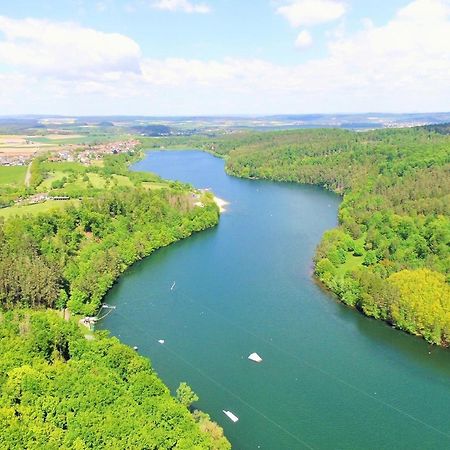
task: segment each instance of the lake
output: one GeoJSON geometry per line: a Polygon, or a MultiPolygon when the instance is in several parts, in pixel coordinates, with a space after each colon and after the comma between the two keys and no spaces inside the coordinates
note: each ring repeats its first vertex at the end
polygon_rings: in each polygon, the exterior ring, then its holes
{"type": "Polygon", "coordinates": [[[218,226],[162,249],[130,268],[110,291],[105,301],[118,307],[101,325],[127,344],[138,347],[141,354],[149,357],[154,368],[173,392],[181,381],[186,381],[201,398],[196,404],[220,424],[235,449],[435,449],[450,448],[450,356],[449,351],[431,346],[421,339],[407,335],[344,306],[318,285],[312,275],[314,251],[324,232],[336,226],[340,197],[317,187],[233,178],[224,173],[224,161],[199,151],[149,152],[145,159],[134,165],[135,170],[152,171],[166,178],[188,182],[199,188],[211,188],[216,195],[230,202],[218,226]],[[251,352],[257,352],[264,360],[260,364],[247,360],[251,352]],[[231,410],[240,420],[234,424],[221,410],[231,410]]]}

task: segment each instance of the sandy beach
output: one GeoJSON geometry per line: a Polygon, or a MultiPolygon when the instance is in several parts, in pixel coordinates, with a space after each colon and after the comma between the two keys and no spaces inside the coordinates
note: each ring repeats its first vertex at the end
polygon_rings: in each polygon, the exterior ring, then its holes
{"type": "Polygon", "coordinates": [[[217,205],[219,208],[219,210],[221,213],[226,212],[226,206],[230,203],[218,197],[214,196],[214,200],[217,205]]]}

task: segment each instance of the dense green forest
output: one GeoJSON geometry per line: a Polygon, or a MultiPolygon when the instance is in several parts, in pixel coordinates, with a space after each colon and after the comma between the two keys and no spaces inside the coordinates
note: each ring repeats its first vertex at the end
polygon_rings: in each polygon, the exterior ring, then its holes
{"type": "Polygon", "coordinates": [[[229,444],[219,427],[209,420],[206,414],[196,411],[192,415],[188,407],[193,397],[180,396],[177,402],[152,368],[148,359],[138,355],[135,351],[103,333],[96,333],[94,339],[86,339],[75,322],[65,321],[54,311],[37,311],[16,309],[0,314],[0,448],[5,449],[179,449],[230,449],[229,444]]]}
{"type": "Polygon", "coordinates": [[[104,295],[119,275],[130,265],[158,248],[214,225],[218,219],[217,209],[212,200],[206,198],[204,208],[194,207],[192,193],[171,188],[156,190],[112,190],[92,198],[83,198],[79,207],[70,206],[60,211],[30,216],[9,218],[0,228],[0,301],[5,308],[20,306],[69,308],[72,312],[90,315],[96,312],[104,295]]]}
{"type": "Polygon", "coordinates": [[[100,333],[83,335],[77,322],[79,315],[96,315],[106,292],[127,267],[161,247],[217,224],[220,213],[210,193],[196,191],[188,185],[167,182],[152,174],[130,172],[127,167],[136,154],[108,156],[97,166],[83,166],[77,163],[49,162],[45,156],[33,161],[29,188],[10,183],[2,191],[7,194],[6,203],[19,196],[26,200],[42,192],[71,199],[59,202],[56,209],[50,201],[28,206],[15,205],[2,209],[9,214],[0,219],[0,448],[11,449],[40,448],[110,449],[226,449],[230,447],[220,428],[204,413],[190,409],[197,397],[185,383],[180,384],[176,401],[152,369],[148,360],[137,355],[135,351],[100,333]],[[74,319],[66,321],[59,317],[57,311],[68,310],[74,319]]]}
{"type": "MultiPolygon", "coordinates": [[[[187,141],[186,145],[196,145],[204,150],[226,157],[226,171],[235,176],[321,185],[344,196],[339,211],[339,227],[326,233],[317,250],[316,259],[316,274],[343,302],[371,316],[383,319],[403,330],[422,336],[430,342],[446,346],[450,345],[450,140],[447,124],[406,129],[387,129],[364,132],[355,132],[333,129],[320,129],[274,132],[244,132],[187,141]]],[[[183,141],[172,138],[170,144],[177,145],[183,141]]]]}

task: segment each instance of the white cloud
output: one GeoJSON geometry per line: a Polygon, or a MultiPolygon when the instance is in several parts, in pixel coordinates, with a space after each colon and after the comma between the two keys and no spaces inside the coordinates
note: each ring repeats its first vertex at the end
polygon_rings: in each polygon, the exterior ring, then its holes
{"type": "Polygon", "coordinates": [[[343,2],[336,0],[290,0],[290,3],[277,7],[276,12],[288,20],[291,25],[295,27],[304,26],[312,26],[336,20],[342,17],[346,11],[346,7],[343,2]]]}
{"type": "Polygon", "coordinates": [[[450,13],[450,4],[449,0],[422,0],[420,1],[415,1],[402,8],[398,13],[398,18],[406,20],[411,20],[417,23],[421,22],[427,24],[429,20],[440,19],[438,18],[445,19],[450,13]]]}
{"type": "Polygon", "coordinates": [[[179,11],[187,13],[203,13],[201,14],[209,13],[211,9],[208,4],[202,3],[196,3],[186,0],[158,0],[151,5],[157,9],[170,11],[174,12],[179,11]]]}
{"type": "MultiPolygon", "coordinates": [[[[398,12],[396,16],[384,26],[369,26],[356,34],[340,38],[330,43],[326,57],[291,66],[280,66],[267,61],[227,59],[220,61],[207,61],[175,59],[145,61],[142,66],[143,78],[146,83],[173,86],[215,86],[218,90],[239,91],[250,97],[254,94],[291,95],[291,99],[299,104],[298,99],[316,96],[318,109],[329,108],[331,104],[338,105],[344,110],[392,109],[397,104],[399,109],[426,109],[441,103],[441,109],[447,109],[450,102],[450,53],[447,46],[450,41],[450,21],[447,0],[416,0],[398,12]],[[418,21],[422,25],[418,33],[418,21]]],[[[301,33],[301,40],[306,46],[309,35],[301,33]]]]}
{"type": "MultiPolygon", "coordinates": [[[[369,24],[357,33],[334,36],[328,47],[328,54],[322,58],[312,59],[300,64],[282,65],[259,59],[240,59],[232,58],[205,60],[178,58],[158,59],[141,57],[134,41],[126,40],[119,55],[103,46],[102,39],[91,39],[93,46],[104,51],[108,58],[98,50],[98,58],[77,55],[72,46],[73,37],[61,48],[51,39],[40,38],[36,42],[27,35],[23,39],[21,33],[39,34],[36,30],[29,32],[24,21],[18,29],[10,30],[0,19],[0,28],[6,35],[6,40],[0,42],[0,60],[9,65],[10,72],[2,78],[4,86],[13,86],[10,90],[1,90],[0,103],[7,106],[8,113],[31,112],[25,105],[42,105],[34,107],[33,112],[98,114],[102,113],[143,114],[173,114],[285,113],[383,110],[387,111],[430,110],[448,110],[450,103],[450,53],[447,46],[450,41],[450,9],[448,0],[415,0],[400,11],[384,26],[369,24]],[[53,58],[44,58],[45,64],[36,62],[26,63],[27,56],[37,59],[32,52],[18,55],[4,50],[4,44],[13,43],[21,52],[31,41],[38,51],[53,58]],[[124,63],[130,55],[136,70],[127,72],[124,63]],[[66,67],[79,76],[68,77],[65,72],[66,67]],[[74,53],[76,63],[64,60],[74,53]],[[114,61],[115,70],[111,70],[110,60],[114,61]],[[31,82],[32,90],[25,87],[31,82]],[[21,110],[11,108],[24,106],[21,110]]],[[[67,24],[61,24],[57,30],[68,29],[67,24]]],[[[99,34],[109,42],[111,35],[99,34]]],[[[57,32],[54,39],[60,38],[57,32]]]]}
{"type": "Polygon", "coordinates": [[[304,48],[309,47],[312,43],[313,40],[311,34],[306,30],[302,30],[298,35],[295,42],[295,46],[298,48],[304,48]]]}
{"type": "Polygon", "coordinates": [[[100,32],[93,29],[85,28],[73,23],[53,22],[47,20],[33,19],[18,20],[0,16],[0,32],[4,34],[4,39],[0,41],[0,59],[2,63],[20,67],[33,73],[66,77],[81,77],[101,73],[118,71],[133,72],[139,71],[140,49],[137,43],[131,39],[121,34],[100,32]]]}

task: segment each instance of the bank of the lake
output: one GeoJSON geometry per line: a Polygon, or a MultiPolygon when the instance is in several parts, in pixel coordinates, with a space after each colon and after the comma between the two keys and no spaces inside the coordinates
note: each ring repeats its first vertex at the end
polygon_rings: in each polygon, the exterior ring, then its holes
{"type": "Polygon", "coordinates": [[[187,381],[200,396],[198,406],[224,427],[226,434],[236,449],[359,448],[397,448],[438,449],[450,445],[450,415],[447,407],[450,400],[450,361],[445,350],[428,346],[425,342],[392,329],[385,324],[365,317],[337,302],[314,282],[312,275],[312,257],[324,231],[336,226],[340,197],[317,187],[238,179],[227,176],[223,171],[224,161],[203,152],[153,152],[135,165],[136,170],[151,170],[164,177],[190,182],[200,188],[211,188],[216,195],[230,202],[218,226],[156,252],[127,271],[106,297],[106,301],[118,307],[101,325],[150,358],[162,379],[174,390],[181,381],[187,381]],[[261,364],[252,363],[246,357],[255,350],[264,358],[261,364]],[[221,412],[225,409],[234,412],[240,419],[235,425],[221,412]]]}

